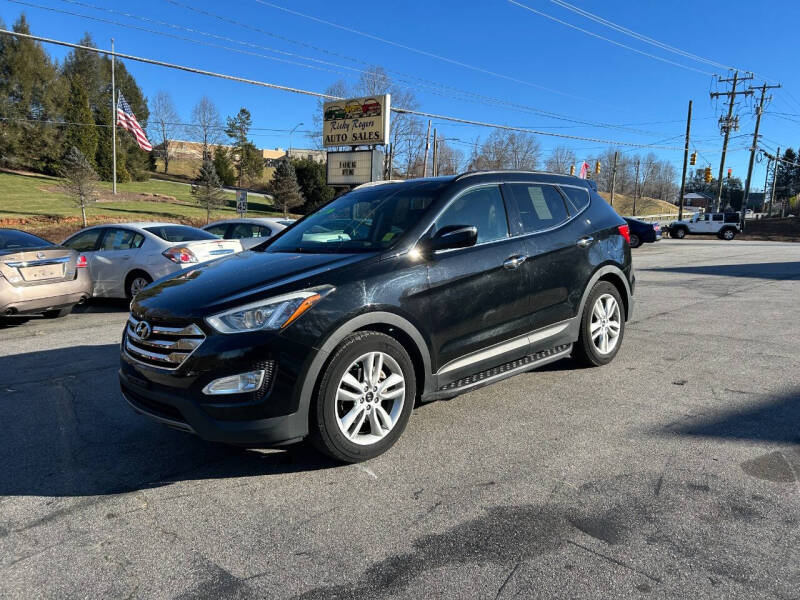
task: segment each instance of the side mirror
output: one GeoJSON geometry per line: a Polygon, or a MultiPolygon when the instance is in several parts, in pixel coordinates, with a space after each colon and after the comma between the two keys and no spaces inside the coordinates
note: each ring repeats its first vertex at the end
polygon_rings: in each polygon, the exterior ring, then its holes
{"type": "Polygon", "coordinates": [[[468,247],[475,245],[477,241],[477,227],[468,225],[452,225],[443,228],[436,232],[433,237],[428,240],[426,244],[426,250],[433,252],[440,250],[454,249],[468,247]]]}

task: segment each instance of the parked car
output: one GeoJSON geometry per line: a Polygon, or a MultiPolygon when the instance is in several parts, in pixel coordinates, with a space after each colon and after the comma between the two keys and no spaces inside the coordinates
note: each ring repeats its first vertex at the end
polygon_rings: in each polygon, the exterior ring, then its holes
{"type": "Polygon", "coordinates": [[[631,248],[636,248],[640,246],[644,243],[652,243],[660,240],[662,236],[660,224],[658,222],[650,223],[631,217],[623,217],[630,229],[630,244],[631,248]]]}
{"type": "Polygon", "coordinates": [[[121,224],[93,226],[82,230],[65,240],[62,245],[79,252],[87,258],[89,271],[93,282],[92,297],[131,298],[147,285],[156,280],[196,264],[241,251],[243,245],[237,240],[220,240],[210,233],[194,227],[171,223],[127,223],[121,224]]]}
{"type": "Polygon", "coordinates": [[[271,218],[240,218],[218,221],[208,225],[202,228],[219,239],[236,239],[240,241],[244,250],[249,249],[267,240],[293,223],[295,219],[271,218]]]}
{"type": "Polygon", "coordinates": [[[73,250],[59,246],[29,233],[13,229],[0,229],[0,317],[42,315],[51,318],[61,317],[69,313],[75,305],[84,301],[90,296],[91,286],[86,257],[73,250]]]}
{"type": "Polygon", "coordinates": [[[144,289],[134,298],[121,349],[120,384],[125,398],[138,413],[207,439],[241,445],[281,445],[308,438],[319,448],[340,461],[353,462],[372,458],[392,446],[404,430],[415,403],[449,397],[569,356],[589,366],[609,363],[618,353],[633,306],[634,283],[628,226],[584,180],[564,175],[497,171],[384,183],[355,189],[324,206],[254,250],[193,267],[144,289]],[[340,231],[337,237],[317,238],[315,228],[340,231]]]}
{"type": "Polygon", "coordinates": [[[740,214],[736,212],[728,213],[695,213],[689,220],[677,220],[670,223],[669,228],[670,237],[679,239],[683,239],[686,235],[695,234],[715,234],[721,239],[732,241],[740,230],[740,214]]]}

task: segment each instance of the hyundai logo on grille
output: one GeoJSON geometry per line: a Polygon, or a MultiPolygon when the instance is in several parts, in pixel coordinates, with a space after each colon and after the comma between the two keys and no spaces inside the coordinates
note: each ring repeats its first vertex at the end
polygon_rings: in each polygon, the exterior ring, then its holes
{"type": "Polygon", "coordinates": [[[148,339],[152,332],[151,327],[148,323],[144,321],[139,321],[135,326],[134,331],[140,339],[148,339]]]}

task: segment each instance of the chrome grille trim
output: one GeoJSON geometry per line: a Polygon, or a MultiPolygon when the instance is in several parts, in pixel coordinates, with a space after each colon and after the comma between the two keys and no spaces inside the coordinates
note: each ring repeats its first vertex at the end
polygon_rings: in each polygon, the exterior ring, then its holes
{"type": "Polygon", "coordinates": [[[148,366],[172,370],[179,368],[205,340],[205,334],[198,326],[193,324],[182,327],[173,327],[161,325],[151,325],[151,336],[143,340],[135,331],[135,327],[141,321],[130,315],[125,330],[124,348],[125,352],[131,359],[148,366]],[[158,339],[159,337],[168,339],[158,339]]]}

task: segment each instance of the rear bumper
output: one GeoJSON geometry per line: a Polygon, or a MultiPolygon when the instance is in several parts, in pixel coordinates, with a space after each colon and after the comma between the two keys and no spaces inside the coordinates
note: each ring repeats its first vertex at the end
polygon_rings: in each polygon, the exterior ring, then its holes
{"type": "Polygon", "coordinates": [[[77,278],[71,281],[31,286],[14,286],[4,279],[0,279],[0,315],[9,314],[38,314],[49,310],[65,308],[72,306],[88,299],[91,293],[91,282],[85,269],[81,269],[77,278]]]}

